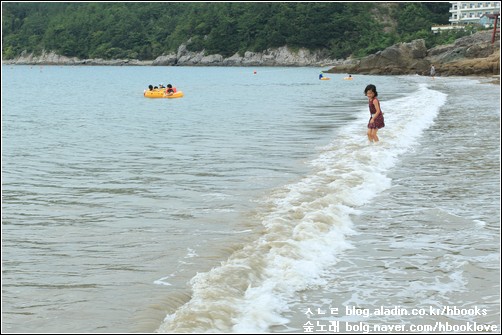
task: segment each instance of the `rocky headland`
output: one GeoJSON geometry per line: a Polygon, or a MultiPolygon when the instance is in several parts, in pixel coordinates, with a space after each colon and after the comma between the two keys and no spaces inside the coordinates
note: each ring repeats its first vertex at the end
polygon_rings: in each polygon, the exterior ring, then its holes
{"type": "Polygon", "coordinates": [[[458,39],[453,44],[437,46],[428,50],[425,45],[425,41],[421,39],[406,43],[399,43],[374,54],[358,60],[348,60],[344,64],[338,65],[325,72],[336,73],[394,75],[413,74],[428,75],[430,67],[433,63],[436,70],[436,75],[443,76],[457,75],[461,76],[470,75],[499,75],[500,69],[500,38],[491,44],[492,31],[483,31],[458,39]]]}
{"type": "Polygon", "coordinates": [[[500,69],[500,38],[491,44],[492,31],[483,31],[456,40],[454,44],[438,46],[431,49],[426,48],[425,41],[420,39],[407,43],[399,43],[369,56],[359,59],[336,60],[328,57],[327,52],[319,51],[312,51],[305,49],[292,50],[286,47],[268,49],[261,53],[253,52],[247,52],[243,55],[236,54],[226,58],[219,54],[205,55],[205,51],[195,52],[189,51],[185,45],[181,45],[175,53],[167,54],[150,61],[142,61],[131,59],[106,60],[102,59],[82,59],[66,57],[50,52],[44,52],[38,56],[25,53],[12,60],[4,60],[3,64],[44,65],[92,65],[143,66],[305,66],[328,67],[327,73],[337,73],[391,75],[414,74],[428,75],[431,63],[435,65],[437,75],[441,76],[462,75],[499,75],[500,69]]]}

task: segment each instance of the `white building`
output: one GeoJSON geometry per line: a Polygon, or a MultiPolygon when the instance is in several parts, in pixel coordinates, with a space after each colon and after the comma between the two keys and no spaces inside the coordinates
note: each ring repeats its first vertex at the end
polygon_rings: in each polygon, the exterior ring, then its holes
{"type": "Polygon", "coordinates": [[[482,16],[492,14],[500,13],[500,2],[470,2],[450,1],[451,6],[450,11],[450,17],[449,21],[451,25],[464,25],[472,23],[478,23],[482,16]]]}

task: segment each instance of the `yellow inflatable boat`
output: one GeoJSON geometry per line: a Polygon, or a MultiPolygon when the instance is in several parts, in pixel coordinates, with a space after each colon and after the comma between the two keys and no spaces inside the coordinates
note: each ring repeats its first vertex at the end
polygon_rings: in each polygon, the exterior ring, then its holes
{"type": "Polygon", "coordinates": [[[320,78],[320,80],[329,80],[332,78],[327,77],[324,77],[320,78]]]}
{"type": "Polygon", "coordinates": [[[145,90],[144,92],[144,96],[148,98],[179,98],[184,96],[183,92],[182,91],[178,91],[172,94],[173,95],[168,95],[165,91],[165,89],[155,89],[153,90],[145,90]]]}

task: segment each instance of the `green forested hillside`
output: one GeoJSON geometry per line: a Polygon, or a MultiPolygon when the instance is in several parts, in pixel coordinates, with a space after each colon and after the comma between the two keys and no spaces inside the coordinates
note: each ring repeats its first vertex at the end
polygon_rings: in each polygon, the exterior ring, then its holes
{"type": "MultiPolygon", "coordinates": [[[[424,3],[416,2],[402,3],[278,2],[240,3],[236,2],[184,3],[175,2],[71,3],[8,3],[2,2],[2,23],[3,55],[4,59],[14,58],[24,51],[37,54],[44,50],[71,57],[112,59],[125,58],[151,60],[163,54],[176,51],[180,44],[189,42],[188,49],[192,51],[206,50],[206,54],[218,53],[227,57],[237,52],[260,51],[273,47],[287,46],[293,48],[323,49],[328,50],[332,58],[343,58],[370,54],[401,41],[410,41],[417,38],[425,38],[429,48],[438,43],[437,36],[430,33],[431,24],[448,24],[450,3],[424,3]]],[[[442,39],[459,37],[441,35],[442,39]]]]}

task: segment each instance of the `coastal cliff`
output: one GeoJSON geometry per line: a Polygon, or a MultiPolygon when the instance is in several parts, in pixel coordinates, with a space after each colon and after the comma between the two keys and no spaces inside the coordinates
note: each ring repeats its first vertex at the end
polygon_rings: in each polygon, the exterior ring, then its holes
{"type": "Polygon", "coordinates": [[[205,55],[204,51],[198,52],[190,52],[185,45],[181,45],[176,53],[163,55],[151,61],[141,61],[133,59],[118,59],[114,60],[70,58],[58,55],[52,52],[43,52],[40,56],[24,53],[13,60],[3,61],[4,64],[47,65],[106,65],[129,66],[308,66],[331,67],[326,73],[341,73],[387,75],[418,74],[427,75],[431,64],[435,65],[437,75],[443,76],[456,75],[498,75],[500,70],[500,39],[491,44],[492,31],[483,31],[458,39],[453,44],[440,46],[427,50],[424,40],[416,40],[409,43],[400,43],[361,59],[350,59],[344,60],[330,59],[325,51],[311,51],[306,49],[292,50],[286,47],[268,49],[261,53],[247,52],[242,56],[238,54],[225,58],[219,54],[205,55]]]}
{"type": "Polygon", "coordinates": [[[327,57],[327,53],[319,51],[314,52],[304,48],[294,51],[286,47],[268,49],[263,52],[245,52],[243,57],[236,53],[230,57],[226,58],[219,54],[205,55],[205,51],[195,52],[190,52],[184,43],[178,49],[177,53],[173,53],[157,57],[155,60],[147,61],[141,61],[133,59],[117,59],[113,60],[95,59],[79,59],[75,57],[67,57],[58,55],[53,52],[43,52],[38,56],[31,54],[23,53],[18,57],[11,60],[3,61],[4,64],[31,65],[122,65],[153,66],[331,66],[342,63],[342,61],[334,60],[327,57]]]}

